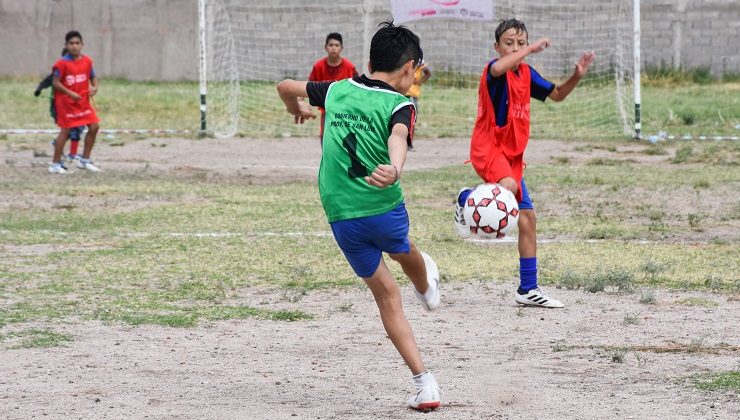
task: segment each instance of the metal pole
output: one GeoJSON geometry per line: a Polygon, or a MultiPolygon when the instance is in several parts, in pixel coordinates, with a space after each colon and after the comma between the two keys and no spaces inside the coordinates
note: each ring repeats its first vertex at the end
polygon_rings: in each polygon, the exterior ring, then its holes
{"type": "Polygon", "coordinates": [[[205,4],[206,0],[198,0],[199,12],[198,11],[199,23],[199,71],[200,93],[200,130],[202,135],[206,132],[207,124],[207,108],[206,104],[207,86],[207,67],[206,34],[206,23],[205,4]]]}
{"type": "Polygon", "coordinates": [[[370,4],[371,0],[363,0],[363,54],[361,67],[360,74],[364,73],[362,69],[366,70],[369,75],[370,71],[369,69],[364,66],[368,66],[370,57],[370,51],[371,35],[372,31],[371,27],[371,6],[370,4]]]}
{"type": "Polygon", "coordinates": [[[633,82],[634,90],[635,118],[635,139],[640,139],[641,135],[641,108],[640,63],[641,60],[640,45],[641,32],[640,27],[640,0],[633,0],[634,17],[633,22],[634,44],[633,54],[634,74],[633,82]]]}

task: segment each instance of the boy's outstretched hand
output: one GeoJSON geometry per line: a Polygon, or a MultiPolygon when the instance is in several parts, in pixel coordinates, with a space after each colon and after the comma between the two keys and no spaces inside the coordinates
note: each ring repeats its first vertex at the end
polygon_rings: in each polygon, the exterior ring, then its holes
{"type": "Polygon", "coordinates": [[[392,184],[398,180],[398,172],[394,166],[390,165],[378,165],[374,171],[369,176],[365,177],[366,182],[371,185],[381,188],[387,187],[392,184]]]}
{"type": "Polygon", "coordinates": [[[592,50],[583,54],[579,59],[576,64],[575,72],[580,78],[586,74],[589,67],[595,59],[595,54],[592,50]]]}
{"type": "Polygon", "coordinates": [[[308,119],[312,119],[317,117],[313,112],[309,104],[302,101],[298,101],[298,109],[299,113],[294,114],[294,120],[296,124],[302,124],[308,119]]]}
{"type": "Polygon", "coordinates": [[[541,38],[530,45],[531,52],[534,53],[538,53],[543,51],[550,46],[550,40],[547,38],[541,38]]]}

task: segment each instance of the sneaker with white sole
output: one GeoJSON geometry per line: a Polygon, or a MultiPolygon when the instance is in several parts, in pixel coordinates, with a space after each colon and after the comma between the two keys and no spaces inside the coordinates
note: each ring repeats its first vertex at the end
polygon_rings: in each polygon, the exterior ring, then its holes
{"type": "Polygon", "coordinates": [[[421,252],[425,265],[427,276],[427,281],[429,286],[426,293],[423,295],[416,290],[412,283],[412,287],[417,298],[422,305],[427,311],[431,311],[435,309],[439,306],[441,297],[440,288],[440,278],[438,269],[436,264],[430,256],[424,252],[421,252]]]}
{"type": "Polygon", "coordinates": [[[440,406],[440,389],[435,379],[431,373],[426,372],[413,378],[417,392],[407,400],[407,405],[414,410],[427,411],[435,409],[440,406]]]}
{"type": "Polygon", "coordinates": [[[69,172],[65,166],[60,163],[53,163],[49,165],[48,169],[49,173],[56,174],[68,174],[69,172]]]}
{"type": "Polygon", "coordinates": [[[519,291],[515,292],[515,298],[516,302],[523,305],[544,307],[549,308],[562,308],[565,306],[561,302],[547,295],[539,288],[535,288],[524,294],[520,294],[519,291]]]}
{"type": "Polygon", "coordinates": [[[459,202],[459,198],[461,194],[465,191],[469,190],[469,188],[462,188],[458,193],[455,200],[455,212],[454,223],[455,233],[463,239],[469,238],[472,234],[469,227],[466,223],[464,216],[464,206],[460,206],[459,202]]]}
{"type": "Polygon", "coordinates": [[[414,376],[414,385],[416,388],[416,394],[412,395],[406,402],[407,405],[415,410],[424,411],[434,410],[440,406],[440,390],[437,381],[431,373],[427,372],[421,374],[414,376]]]}
{"type": "Polygon", "coordinates": [[[80,158],[77,162],[76,166],[80,169],[89,170],[87,171],[94,172],[99,172],[101,171],[92,161],[88,159],[80,158]]]}

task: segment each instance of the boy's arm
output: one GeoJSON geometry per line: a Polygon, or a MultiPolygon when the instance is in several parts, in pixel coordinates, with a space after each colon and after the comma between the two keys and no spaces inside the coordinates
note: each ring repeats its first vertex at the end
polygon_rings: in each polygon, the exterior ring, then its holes
{"type": "Polygon", "coordinates": [[[563,83],[555,87],[548,97],[554,101],[559,102],[564,100],[572,91],[577,85],[581,79],[587,72],[590,65],[595,60],[595,55],[593,51],[582,54],[575,66],[574,73],[563,83]]]}
{"type": "Polygon", "coordinates": [[[302,81],[298,81],[287,79],[277,84],[278,93],[281,99],[285,103],[287,112],[295,116],[295,122],[302,124],[307,119],[317,117],[312,111],[310,105],[300,99],[308,96],[306,87],[308,82],[302,81]]]}
{"type": "Polygon", "coordinates": [[[92,77],[90,80],[90,85],[91,87],[89,91],[89,96],[94,96],[97,92],[99,88],[99,82],[97,77],[92,77]]]}
{"type": "Polygon", "coordinates": [[[61,83],[60,78],[57,74],[54,74],[52,84],[55,90],[62,92],[66,94],[71,97],[75,102],[81,99],[80,95],[68,89],[61,83]]]}
{"type": "Polygon", "coordinates": [[[91,63],[90,76],[89,74],[90,85],[91,87],[89,91],[89,96],[93,96],[97,93],[99,86],[99,82],[95,72],[94,69],[91,63]]]}
{"type": "Polygon", "coordinates": [[[389,186],[399,180],[403,170],[407,154],[407,144],[406,140],[409,133],[408,127],[402,123],[393,124],[392,132],[388,139],[388,148],[391,165],[379,165],[370,175],[366,177],[366,181],[371,185],[382,188],[389,186]]]}
{"type": "Polygon", "coordinates": [[[422,68],[422,74],[420,79],[418,82],[419,85],[424,84],[431,76],[431,72],[427,66],[426,66],[422,68]]]}
{"type": "Polygon", "coordinates": [[[50,74],[40,82],[34,92],[34,96],[40,96],[41,92],[42,91],[47,88],[51,87],[53,82],[53,74],[50,74]]]}
{"type": "Polygon", "coordinates": [[[515,65],[527,56],[534,53],[539,53],[550,46],[550,42],[548,38],[543,38],[525,47],[521,50],[510,54],[500,58],[491,66],[490,72],[492,77],[498,77],[513,69],[515,65]]]}

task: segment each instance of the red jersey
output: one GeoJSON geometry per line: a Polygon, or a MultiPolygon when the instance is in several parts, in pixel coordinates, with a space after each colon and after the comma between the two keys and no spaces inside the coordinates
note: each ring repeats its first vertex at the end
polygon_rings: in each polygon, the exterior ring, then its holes
{"type": "Polygon", "coordinates": [[[81,55],[78,59],[62,58],[53,65],[53,73],[58,76],[63,86],[81,96],[80,100],[75,101],[66,93],[59,91],[54,91],[54,103],[57,116],[57,125],[62,128],[72,128],[100,122],[89,100],[89,91],[90,79],[93,72],[93,61],[87,56],[81,55]]]}
{"type": "Polygon", "coordinates": [[[345,58],[341,58],[341,63],[337,66],[330,66],[328,62],[328,56],[316,61],[308,78],[309,81],[315,81],[319,82],[324,81],[335,81],[350,78],[357,75],[357,71],[354,64],[349,60],[345,58]]]}
{"type": "Polygon", "coordinates": [[[517,200],[521,200],[522,196],[521,182],[524,168],[523,153],[528,143],[530,130],[530,93],[531,77],[529,67],[526,63],[521,63],[516,72],[506,71],[509,99],[509,108],[506,125],[500,127],[496,126],[496,116],[487,85],[488,65],[484,70],[480,80],[479,89],[478,113],[471,139],[470,160],[479,176],[486,182],[494,183],[505,177],[510,176],[516,180],[519,186],[516,196],[517,200]]]}

